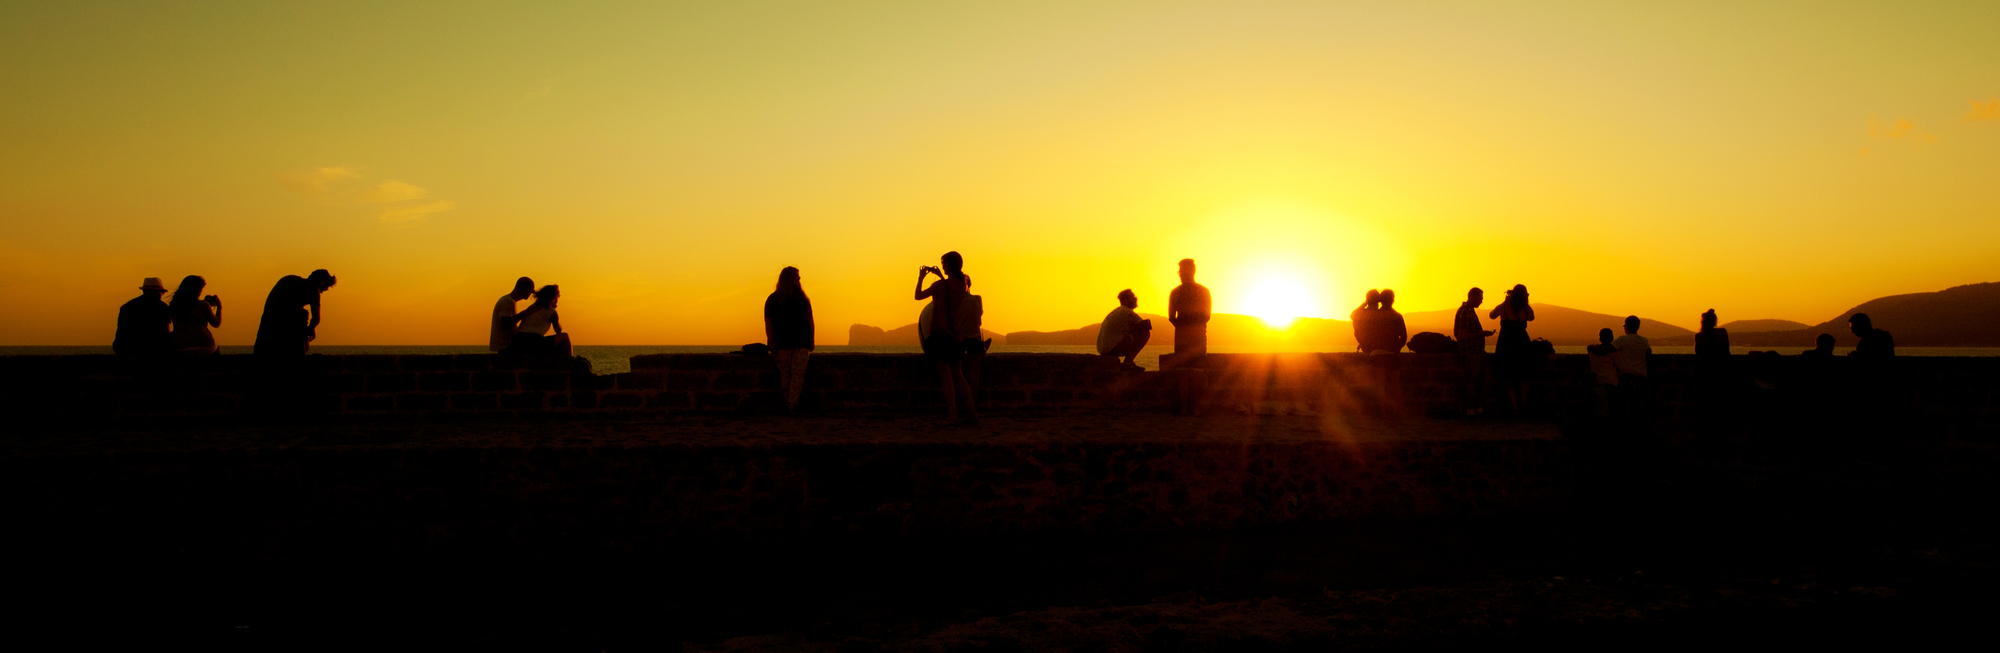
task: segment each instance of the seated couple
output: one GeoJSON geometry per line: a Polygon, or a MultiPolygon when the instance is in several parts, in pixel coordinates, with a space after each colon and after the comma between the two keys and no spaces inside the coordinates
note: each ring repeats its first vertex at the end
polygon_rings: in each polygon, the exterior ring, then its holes
{"type": "Polygon", "coordinates": [[[494,310],[489,348],[495,352],[524,355],[574,355],[568,334],[563,331],[556,308],[560,296],[559,285],[547,285],[535,291],[531,278],[523,277],[517,281],[514,291],[499,298],[494,310]],[[515,314],[516,303],[532,295],[535,301],[526,309],[515,314]]]}
{"type": "Polygon", "coordinates": [[[1109,313],[1100,325],[1096,346],[1100,355],[1121,359],[1124,367],[1128,370],[1135,371],[1141,369],[1135,362],[1136,357],[1150,339],[1152,325],[1149,319],[1142,318],[1136,313],[1137,299],[1132,290],[1126,289],[1117,294],[1121,305],[1109,313]]]}

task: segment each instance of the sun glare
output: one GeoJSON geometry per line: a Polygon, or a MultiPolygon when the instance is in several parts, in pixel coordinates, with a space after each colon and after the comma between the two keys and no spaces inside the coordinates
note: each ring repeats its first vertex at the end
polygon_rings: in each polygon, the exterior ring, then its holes
{"type": "Polygon", "coordinates": [[[1301,314],[1301,307],[1309,296],[1305,286],[1294,278],[1282,276],[1266,276],[1255,283],[1246,295],[1243,305],[1246,314],[1259,318],[1269,326],[1279,330],[1287,329],[1301,314]]]}

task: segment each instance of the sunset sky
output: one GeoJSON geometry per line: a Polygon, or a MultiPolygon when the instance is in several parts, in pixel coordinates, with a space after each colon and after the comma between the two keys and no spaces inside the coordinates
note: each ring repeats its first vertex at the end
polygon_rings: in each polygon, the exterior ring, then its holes
{"type": "Polygon", "coordinates": [[[948,249],[963,252],[994,331],[1068,329],[1099,320],[1129,286],[1146,312],[1163,312],[1178,258],[1197,258],[1220,312],[1344,317],[1369,287],[1395,287],[1405,311],[1454,308],[1468,286],[1529,285],[1536,301],[1695,326],[1699,312],[1815,323],[1874,297],[2000,279],[2000,2],[774,2],[12,2],[0,4],[0,287],[15,310],[0,345],[110,344],[117,309],[145,278],[203,274],[226,305],[221,344],[249,344],[264,296],[279,275],[333,270],[319,344],[483,344],[491,304],[522,273],[563,287],[562,317],[578,344],[740,344],[762,339],[759,308],[783,265],[801,267],[824,344],[843,344],[849,323],[894,327],[915,322],[914,271],[948,249]]]}

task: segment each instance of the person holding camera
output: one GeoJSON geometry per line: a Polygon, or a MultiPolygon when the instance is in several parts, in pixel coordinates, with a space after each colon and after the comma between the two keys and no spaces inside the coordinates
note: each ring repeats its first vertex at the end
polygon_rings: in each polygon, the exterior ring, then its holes
{"type": "Polygon", "coordinates": [[[214,295],[201,296],[206,284],[204,277],[189,274],[179,285],[169,305],[172,323],[171,346],[174,354],[194,356],[217,354],[219,349],[209,328],[221,326],[221,305],[218,297],[214,295]]]}
{"type": "Polygon", "coordinates": [[[970,281],[963,271],[963,257],[953,250],[940,258],[941,267],[920,266],[914,300],[931,300],[930,310],[933,316],[929,330],[920,334],[922,347],[926,356],[935,363],[941,380],[950,423],[959,421],[959,397],[963,400],[969,422],[977,422],[974,385],[977,377],[977,365],[984,351],[977,325],[976,298],[970,296],[970,281]],[[941,278],[926,288],[924,282],[931,273],[941,278]]]}
{"type": "Polygon", "coordinates": [[[1137,371],[1141,369],[1135,362],[1136,356],[1150,339],[1152,326],[1150,320],[1141,317],[1135,312],[1138,302],[1132,290],[1124,289],[1118,295],[1120,306],[1107,314],[1100,326],[1097,342],[1097,349],[1100,355],[1121,359],[1126,371],[1137,371]]]}

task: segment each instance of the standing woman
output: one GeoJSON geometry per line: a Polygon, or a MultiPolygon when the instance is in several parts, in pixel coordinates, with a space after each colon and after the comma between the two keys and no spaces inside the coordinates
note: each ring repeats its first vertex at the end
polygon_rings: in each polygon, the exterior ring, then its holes
{"type": "Polygon", "coordinates": [[[336,284],[336,278],[326,270],[320,269],[303,278],[293,275],[288,275],[280,279],[268,296],[261,317],[253,352],[262,355],[289,356],[302,356],[307,353],[310,342],[316,338],[316,328],[322,320],[320,296],[336,284]]]}
{"type": "Polygon", "coordinates": [[[1489,313],[1489,318],[1499,318],[1500,327],[1495,346],[1495,375],[1513,411],[1518,414],[1527,402],[1527,377],[1534,355],[1526,328],[1528,323],[1536,318],[1529,302],[1529,294],[1525,285],[1518,284],[1506,293],[1507,297],[1489,313]]]}
{"type": "Polygon", "coordinates": [[[815,329],[812,307],[809,298],[803,290],[799,270],[789,266],[782,269],[774,292],[769,295],[764,305],[764,321],[768,347],[773,351],[778,368],[780,382],[788,413],[796,414],[810,352],[814,349],[815,329]]]}
{"type": "Polygon", "coordinates": [[[922,346],[926,355],[937,366],[948,411],[948,420],[956,423],[959,419],[957,397],[962,396],[968,413],[967,421],[976,422],[978,418],[973,393],[965,375],[964,364],[969,342],[978,343],[976,331],[970,339],[958,331],[961,320],[954,319],[969,297],[969,283],[962,270],[963,260],[959,253],[952,251],[943,255],[940,260],[942,268],[921,266],[914,297],[918,301],[929,299],[933,316],[930,333],[923,334],[922,346]],[[928,287],[923,286],[925,279],[930,273],[942,277],[928,287]]]}
{"type": "Polygon", "coordinates": [[[172,351],[179,355],[210,355],[219,352],[209,327],[219,327],[222,319],[220,299],[212,295],[204,297],[200,294],[205,288],[205,278],[195,275],[188,275],[179,285],[169,305],[173,329],[171,336],[172,351]]]}
{"type": "Polygon", "coordinates": [[[559,285],[547,285],[536,291],[534,303],[518,315],[519,322],[511,343],[505,353],[533,355],[554,353],[563,354],[568,352],[560,351],[554,338],[548,335],[552,327],[556,335],[564,334],[556,308],[560,294],[559,285]]]}

